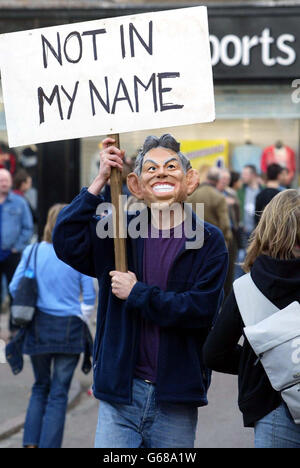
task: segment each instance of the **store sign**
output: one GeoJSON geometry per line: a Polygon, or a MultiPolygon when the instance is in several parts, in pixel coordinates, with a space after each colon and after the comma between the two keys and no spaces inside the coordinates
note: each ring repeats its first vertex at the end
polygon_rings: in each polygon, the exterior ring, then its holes
{"type": "Polygon", "coordinates": [[[211,16],[209,20],[211,51],[215,78],[225,79],[254,78],[294,78],[299,76],[300,64],[300,39],[299,18],[291,16],[261,16],[258,8],[256,17],[236,15],[231,17],[219,17],[211,16]]]}
{"type": "Polygon", "coordinates": [[[0,62],[6,119],[10,147],[50,141],[181,125],[212,121],[215,117],[212,72],[208,31],[207,10],[204,6],[191,8],[121,17],[6,34],[0,36],[0,62]]]}
{"type": "Polygon", "coordinates": [[[228,140],[224,139],[218,139],[214,140],[181,140],[181,150],[190,160],[193,168],[198,170],[205,165],[210,166],[216,166],[221,168],[229,166],[229,144],[228,140]]]}

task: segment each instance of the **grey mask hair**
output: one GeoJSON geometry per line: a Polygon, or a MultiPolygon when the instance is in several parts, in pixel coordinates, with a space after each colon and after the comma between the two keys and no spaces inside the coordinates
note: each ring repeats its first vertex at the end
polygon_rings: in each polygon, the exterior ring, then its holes
{"type": "Polygon", "coordinates": [[[152,149],[160,147],[162,148],[169,149],[175,152],[179,157],[184,173],[185,173],[192,168],[191,164],[188,158],[184,154],[180,152],[180,143],[178,143],[172,135],[168,134],[164,134],[159,138],[155,136],[148,136],[145,140],[142,148],[138,154],[135,164],[134,172],[139,176],[141,175],[142,171],[143,162],[145,154],[152,149]]]}

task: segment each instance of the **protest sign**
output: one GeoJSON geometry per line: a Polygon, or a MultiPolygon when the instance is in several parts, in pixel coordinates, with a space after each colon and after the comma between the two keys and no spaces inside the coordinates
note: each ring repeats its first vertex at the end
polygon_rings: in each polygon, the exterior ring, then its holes
{"type": "Polygon", "coordinates": [[[11,147],[43,142],[190,124],[213,121],[215,117],[212,74],[206,6],[180,9],[78,23],[0,35],[0,66],[9,143],[11,147]]]}

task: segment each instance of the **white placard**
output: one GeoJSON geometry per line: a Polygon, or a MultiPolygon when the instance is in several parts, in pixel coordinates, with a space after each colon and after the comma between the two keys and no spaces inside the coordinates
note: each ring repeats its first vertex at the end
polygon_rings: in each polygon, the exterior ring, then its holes
{"type": "Polygon", "coordinates": [[[181,9],[104,19],[0,35],[0,66],[9,143],[11,147],[43,142],[190,124],[213,121],[215,116],[212,72],[206,7],[193,7],[181,9]]]}

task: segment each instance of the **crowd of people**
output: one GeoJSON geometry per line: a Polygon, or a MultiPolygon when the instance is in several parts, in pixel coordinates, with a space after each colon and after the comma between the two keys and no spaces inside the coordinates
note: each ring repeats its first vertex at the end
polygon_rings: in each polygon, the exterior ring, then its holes
{"type": "MultiPolygon", "coordinates": [[[[34,209],[25,197],[33,179],[25,168],[17,168],[5,145],[0,146],[0,245],[0,273],[6,277],[10,300],[14,298],[22,277],[29,273],[37,279],[38,295],[35,314],[29,325],[20,329],[10,320],[11,339],[6,348],[7,359],[16,375],[23,369],[23,353],[30,356],[34,374],[34,382],[26,416],[23,445],[29,448],[61,447],[69,388],[81,353],[84,353],[83,372],[89,372],[93,353],[93,394],[100,401],[95,443],[96,448],[176,448],[193,447],[199,407],[206,405],[212,370],[239,375],[239,404],[246,427],[255,427],[255,447],[300,447],[300,426],[295,424],[279,392],[273,389],[262,366],[247,340],[240,346],[244,326],[232,285],[246,272],[251,272],[252,279],[263,294],[281,310],[293,301],[300,301],[300,193],[290,188],[286,170],[276,163],[269,164],[265,174],[258,174],[255,165],[246,164],[239,173],[223,168],[203,166],[197,172],[180,149],[180,145],[170,134],[146,138],[133,167],[111,137],[103,141],[98,172],[93,181],[68,205],[58,204],[50,208],[42,241],[33,243],[34,209]],[[110,201],[110,179],[112,167],[125,172],[122,191],[135,200],[144,201],[150,236],[143,238],[127,237],[128,272],[115,271],[114,239],[97,237],[97,225],[111,215],[95,216],[100,203],[110,201]],[[186,200],[193,206],[190,215],[193,228],[204,231],[202,248],[187,248],[189,237],[184,228],[187,221],[183,205],[186,200]],[[96,333],[93,340],[87,323],[98,301],[96,333]],[[178,211],[167,219],[161,213],[175,204],[178,211]],[[198,203],[204,204],[204,221],[195,215],[198,203]],[[93,278],[98,280],[99,296],[97,302],[93,278]]],[[[142,215],[128,213],[131,221],[142,215]]]]}

